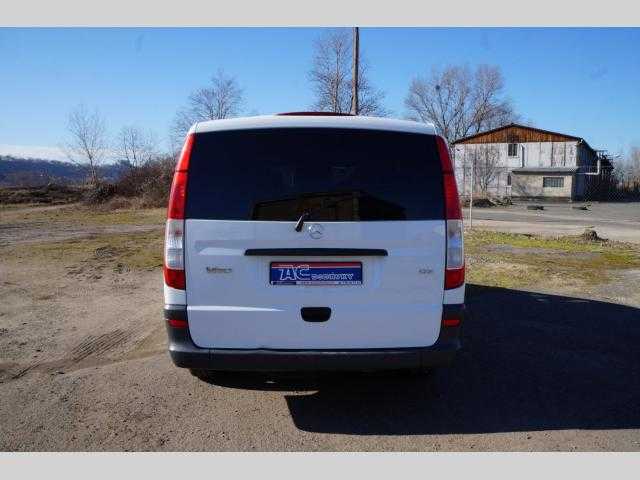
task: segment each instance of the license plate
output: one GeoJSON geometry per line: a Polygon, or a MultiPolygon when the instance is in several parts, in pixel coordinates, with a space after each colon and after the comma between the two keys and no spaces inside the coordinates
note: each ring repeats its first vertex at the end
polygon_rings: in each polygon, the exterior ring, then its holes
{"type": "Polygon", "coordinates": [[[358,285],[362,284],[362,262],[272,262],[270,265],[270,285],[358,285]]]}

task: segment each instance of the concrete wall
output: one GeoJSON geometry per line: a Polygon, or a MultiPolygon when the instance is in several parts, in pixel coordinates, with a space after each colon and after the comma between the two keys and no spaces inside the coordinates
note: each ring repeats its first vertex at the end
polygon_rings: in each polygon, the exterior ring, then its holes
{"type": "MultiPolygon", "coordinates": [[[[567,142],[539,142],[519,143],[516,157],[508,157],[508,143],[478,144],[455,144],[452,149],[454,165],[459,191],[463,195],[469,195],[471,184],[471,166],[475,158],[476,171],[488,155],[495,158],[495,174],[489,183],[487,190],[488,194],[497,196],[516,195],[515,191],[508,186],[508,177],[513,169],[525,167],[578,167],[580,158],[584,159],[590,151],[576,141],[567,142]]],[[[550,189],[549,195],[557,196],[556,189],[550,189]]],[[[474,192],[480,192],[477,177],[474,192]]],[[[540,190],[542,187],[542,176],[540,176],[540,190]]],[[[565,186],[572,183],[565,180],[565,186]]]]}
{"type": "MultiPolygon", "coordinates": [[[[508,144],[504,143],[498,144],[459,144],[454,146],[453,155],[457,165],[465,160],[469,161],[476,155],[480,156],[487,149],[497,152],[502,166],[511,168],[528,167],[573,167],[578,166],[577,160],[578,146],[576,141],[570,142],[546,142],[524,143],[518,144],[518,154],[514,157],[508,157],[508,144]]],[[[581,146],[580,150],[583,156],[588,149],[581,146]]]]}
{"type": "Polygon", "coordinates": [[[560,198],[564,198],[568,199],[572,198],[573,181],[574,175],[542,174],[536,174],[520,173],[518,174],[512,174],[512,181],[511,194],[515,197],[535,197],[560,198]],[[557,177],[559,176],[564,178],[564,187],[543,187],[543,177],[557,177]]]}

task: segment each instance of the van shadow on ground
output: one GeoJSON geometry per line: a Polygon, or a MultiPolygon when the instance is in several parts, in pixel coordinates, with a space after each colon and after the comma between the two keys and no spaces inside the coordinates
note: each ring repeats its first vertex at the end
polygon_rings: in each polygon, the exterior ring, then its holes
{"type": "Polygon", "coordinates": [[[464,348],[452,366],[439,369],[431,377],[411,378],[392,376],[336,376],[319,379],[306,385],[299,381],[252,385],[247,377],[244,385],[239,385],[240,377],[225,385],[246,388],[314,389],[313,393],[285,396],[294,423],[299,429],[312,432],[375,435],[482,433],[560,429],[611,429],[640,428],[640,309],[610,303],[514,290],[468,285],[467,302],[471,312],[463,333],[464,348]]]}

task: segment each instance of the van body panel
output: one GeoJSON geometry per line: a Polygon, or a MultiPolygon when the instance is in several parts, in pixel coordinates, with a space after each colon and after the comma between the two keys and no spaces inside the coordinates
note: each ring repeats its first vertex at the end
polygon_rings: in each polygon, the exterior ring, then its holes
{"type": "Polygon", "coordinates": [[[324,229],[324,238],[314,239],[306,231],[296,232],[291,222],[260,222],[197,220],[188,219],[186,223],[186,271],[189,327],[194,343],[203,348],[343,349],[429,346],[435,342],[439,334],[443,297],[445,239],[445,221],[371,222],[314,222],[308,225],[320,224],[324,229]],[[388,256],[336,257],[323,257],[322,261],[355,261],[363,263],[363,285],[270,285],[269,280],[270,262],[317,261],[317,257],[246,256],[245,250],[255,248],[330,248],[351,246],[359,248],[386,249],[388,256]],[[332,311],[330,320],[320,323],[304,322],[300,310],[304,307],[329,307],[332,311]]]}

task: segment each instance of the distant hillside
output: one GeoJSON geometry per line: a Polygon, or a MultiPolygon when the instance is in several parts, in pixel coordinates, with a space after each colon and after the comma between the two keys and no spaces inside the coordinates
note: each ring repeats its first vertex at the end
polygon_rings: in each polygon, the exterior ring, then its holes
{"type": "MultiPolygon", "coordinates": [[[[26,159],[0,155],[0,186],[36,186],[50,183],[67,184],[79,184],[87,179],[88,171],[86,167],[67,162],[38,159],[26,159]]],[[[100,167],[101,177],[106,181],[116,181],[125,167],[119,164],[110,164],[100,167]]]]}

